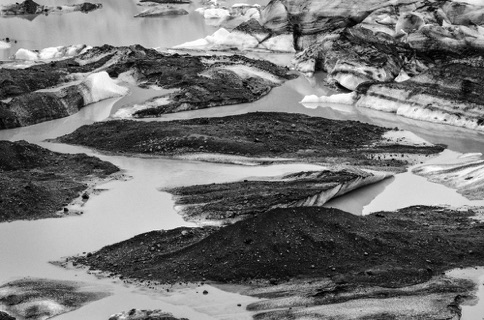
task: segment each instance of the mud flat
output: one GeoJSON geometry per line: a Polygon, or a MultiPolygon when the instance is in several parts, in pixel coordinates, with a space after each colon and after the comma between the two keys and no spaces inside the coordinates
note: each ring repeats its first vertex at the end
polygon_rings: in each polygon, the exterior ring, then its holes
{"type": "Polygon", "coordinates": [[[271,299],[248,307],[261,313],[257,319],[303,318],[310,314],[318,318],[347,314],[341,319],[382,319],[390,317],[404,319],[405,308],[398,301],[419,302],[419,308],[415,308],[411,317],[422,316],[434,319],[451,318],[460,313],[460,303],[470,297],[475,287],[473,282],[445,277],[440,273],[453,268],[479,265],[484,257],[482,231],[484,224],[473,218],[478,214],[471,210],[453,210],[441,207],[414,206],[391,212],[379,212],[361,218],[339,210],[313,207],[301,208],[283,208],[272,210],[222,228],[186,228],[160,232],[150,232],[88,254],[71,258],[74,263],[136,279],[164,283],[210,281],[221,283],[241,283],[252,287],[245,293],[271,299]],[[373,306],[358,317],[348,315],[368,302],[373,306]]]}
{"type": "Polygon", "coordinates": [[[16,142],[0,141],[0,187],[2,191],[0,195],[0,222],[16,220],[25,220],[64,216],[71,213],[67,207],[74,199],[81,203],[88,200],[90,190],[103,179],[112,177],[111,175],[120,170],[112,164],[84,154],[66,154],[56,153],[24,141],[16,142]]]}
{"type": "Polygon", "coordinates": [[[347,164],[381,168],[386,167],[401,168],[408,164],[406,155],[432,155],[442,151],[444,146],[400,143],[394,139],[383,137],[390,129],[352,121],[338,121],[298,114],[257,112],[248,114],[216,118],[202,118],[164,122],[109,121],[81,127],[72,133],[58,138],[57,142],[81,145],[105,151],[132,154],[143,154],[184,158],[217,162],[269,164],[275,161],[324,163],[333,164],[347,164]]]}

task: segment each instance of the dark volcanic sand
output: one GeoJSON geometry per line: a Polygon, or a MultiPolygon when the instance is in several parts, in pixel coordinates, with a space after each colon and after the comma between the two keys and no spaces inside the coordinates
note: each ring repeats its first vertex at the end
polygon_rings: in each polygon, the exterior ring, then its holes
{"type": "Polygon", "coordinates": [[[300,161],[334,163],[341,164],[345,163],[363,165],[401,167],[407,163],[396,158],[383,160],[373,154],[390,153],[433,154],[443,151],[443,146],[419,147],[400,145],[372,146],[372,144],[382,142],[382,134],[390,129],[354,121],[340,121],[298,114],[263,112],[247,114],[217,118],[202,118],[162,122],[116,121],[102,122],[80,127],[72,133],[55,139],[60,142],[81,145],[96,148],[105,151],[166,156],[171,156],[201,153],[210,153],[254,157],[292,158],[300,161]]]}
{"type": "Polygon", "coordinates": [[[328,277],[339,282],[354,285],[381,285],[387,287],[398,287],[427,281],[434,275],[455,267],[481,265],[484,258],[484,240],[482,236],[484,224],[470,218],[475,213],[458,211],[437,207],[415,206],[392,212],[381,212],[366,216],[355,216],[340,210],[314,207],[281,209],[276,209],[219,229],[177,229],[166,232],[151,232],[102,249],[95,253],[72,258],[75,262],[97,269],[108,271],[127,277],[171,283],[182,281],[199,281],[206,280],[243,283],[253,280],[268,280],[275,283],[296,277],[303,278],[328,277]]]}
{"type": "Polygon", "coordinates": [[[0,141],[0,191],[0,222],[15,220],[36,219],[60,216],[56,212],[60,210],[88,188],[86,182],[92,179],[106,178],[110,174],[117,172],[118,168],[110,163],[82,154],[64,154],[53,152],[38,146],[24,141],[16,142],[0,141]]]}

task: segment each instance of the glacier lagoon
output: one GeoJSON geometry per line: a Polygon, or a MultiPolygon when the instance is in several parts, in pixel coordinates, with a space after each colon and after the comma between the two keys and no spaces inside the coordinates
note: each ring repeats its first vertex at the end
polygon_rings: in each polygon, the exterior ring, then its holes
{"type": "MultiPolygon", "coordinates": [[[[235,181],[250,176],[277,175],[298,170],[317,170],[320,166],[300,164],[249,167],[167,159],[149,159],[108,155],[84,148],[43,141],[71,132],[80,126],[112,117],[120,107],[156,95],[152,90],[132,89],[131,95],[118,99],[109,99],[87,106],[73,116],[23,128],[0,131],[0,140],[26,140],[54,151],[69,153],[85,152],[118,165],[131,178],[126,181],[110,182],[99,187],[107,190],[91,198],[84,207],[82,216],[34,221],[22,221],[0,224],[0,283],[24,277],[35,277],[82,281],[105,288],[112,296],[55,318],[64,319],[107,319],[111,314],[132,308],[160,308],[177,316],[193,319],[250,319],[252,314],[236,304],[246,305],[258,299],[228,292],[206,285],[201,287],[181,286],[165,293],[107,278],[99,278],[82,270],[65,270],[48,263],[64,257],[94,250],[150,230],[167,229],[189,225],[174,211],[171,196],[157,189],[188,184],[235,181]],[[200,293],[204,290],[211,292],[206,297],[200,293]]],[[[39,16],[32,19],[21,17],[0,18],[0,38],[8,37],[16,42],[8,49],[0,49],[0,59],[7,60],[18,48],[39,49],[47,47],[82,43],[90,45],[127,45],[138,43],[148,47],[168,48],[181,43],[201,38],[213,33],[217,28],[206,24],[202,16],[195,12],[198,2],[186,5],[190,12],[187,16],[150,19],[132,18],[140,10],[134,1],[123,2],[121,8],[117,1],[103,1],[103,9],[89,14],[75,13],[60,15],[39,16]]],[[[448,150],[428,163],[453,162],[462,154],[484,151],[483,135],[469,130],[402,118],[392,114],[337,104],[329,104],[309,109],[298,103],[307,95],[326,95],[333,92],[320,83],[317,74],[315,78],[300,77],[272,90],[270,94],[253,103],[171,114],[158,119],[145,119],[139,121],[160,121],[231,115],[255,111],[275,111],[303,113],[313,116],[344,120],[357,120],[382,126],[405,129],[432,143],[447,144],[448,150]]],[[[432,183],[407,171],[394,178],[348,194],[326,204],[357,214],[364,214],[380,210],[392,210],[411,205],[438,204],[453,206],[484,205],[484,201],[470,201],[458,194],[455,190],[432,183]]],[[[476,307],[463,307],[463,319],[478,319],[482,317],[480,304],[476,307]]],[[[282,56],[276,55],[272,60],[277,61],[282,56]]],[[[56,0],[44,3],[54,5],[56,0]]]]}

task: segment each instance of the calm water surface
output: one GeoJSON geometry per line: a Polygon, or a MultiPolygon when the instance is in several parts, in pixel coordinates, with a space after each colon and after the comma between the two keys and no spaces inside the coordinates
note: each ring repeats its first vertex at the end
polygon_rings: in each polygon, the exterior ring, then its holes
{"type": "MultiPolygon", "coordinates": [[[[140,44],[147,47],[155,47],[168,48],[178,44],[204,37],[215,32],[217,28],[206,24],[203,17],[198,13],[193,11],[201,5],[198,0],[190,4],[180,6],[190,13],[186,15],[158,18],[134,18],[133,16],[142,11],[145,7],[137,5],[138,1],[132,0],[97,0],[92,2],[104,4],[101,9],[88,13],[75,12],[63,14],[57,14],[15,17],[0,17],[0,39],[9,38],[18,41],[12,44],[12,48],[0,51],[0,60],[4,60],[13,55],[18,48],[39,49],[47,47],[75,44],[85,44],[93,46],[107,44],[118,46],[125,45],[140,44]]],[[[69,0],[38,0],[37,3],[52,6],[79,3],[83,1],[69,0]]],[[[232,0],[220,2],[227,7],[241,1],[232,0]]],[[[248,0],[243,3],[266,3],[266,0],[248,0]]],[[[0,5],[14,3],[14,0],[0,0],[0,5]]]]}
{"type": "MultiPolygon", "coordinates": [[[[247,167],[163,159],[110,156],[84,148],[45,142],[46,138],[52,138],[71,132],[80,126],[109,118],[120,108],[157,95],[153,90],[133,89],[131,95],[120,99],[111,99],[86,107],[73,116],[24,128],[0,131],[0,140],[26,140],[56,151],[69,153],[84,152],[115,164],[124,170],[132,178],[127,181],[113,181],[101,186],[106,191],[90,199],[84,207],[82,216],[65,218],[0,224],[0,283],[27,276],[86,281],[114,292],[111,297],[90,304],[78,310],[58,317],[58,319],[107,319],[110,314],[135,307],[142,308],[159,308],[190,319],[251,319],[251,313],[244,311],[244,306],[257,299],[224,292],[210,286],[181,288],[172,293],[156,292],[107,279],[99,279],[82,271],[63,270],[47,263],[63,257],[97,249],[147,231],[189,225],[173,209],[173,202],[168,194],[158,191],[162,187],[240,180],[249,176],[267,176],[302,170],[317,170],[321,167],[304,164],[247,167]],[[199,294],[205,289],[209,290],[210,295],[199,294]]],[[[102,9],[89,14],[75,13],[24,18],[0,18],[0,38],[9,37],[18,41],[10,50],[0,50],[0,59],[7,59],[20,47],[32,49],[79,43],[93,45],[128,45],[138,43],[148,47],[166,48],[203,37],[214,32],[216,28],[206,25],[202,17],[193,10],[201,5],[197,1],[184,7],[191,13],[186,16],[162,18],[132,18],[141,8],[132,0],[104,0],[102,9]]],[[[298,103],[305,94],[327,95],[332,91],[323,86],[319,75],[311,80],[301,77],[273,90],[269,95],[254,103],[181,113],[142,121],[161,121],[199,117],[216,117],[256,111],[273,111],[294,112],[340,120],[348,119],[409,130],[429,141],[448,145],[449,150],[433,161],[453,161],[461,153],[484,151],[484,140],[481,134],[462,129],[416,121],[368,109],[357,109],[351,106],[333,105],[309,109],[298,103]]],[[[441,204],[458,205],[483,203],[468,201],[453,190],[434,184],[408,172],[327,203],[359,215],[379,210],[392,210],[414,204],[441,204]]],[[[482,319],[481,307],[464,309],[464,319],[482,319]]],[[[38,3],[52,5],[76,3],[72,1],[46,0],[38,3]]],[[[287,63],[289,56],[273,55],[271,60],[287,63]]],[[[0,0],[1,5],[11,1],[0,0]]]]}

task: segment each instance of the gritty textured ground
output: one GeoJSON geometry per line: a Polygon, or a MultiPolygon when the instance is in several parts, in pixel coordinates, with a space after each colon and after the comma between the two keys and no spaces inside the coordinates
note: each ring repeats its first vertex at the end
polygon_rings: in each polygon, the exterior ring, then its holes
{"type": "Polygon", "coordinates": [[[177,229],[167,232],[152,232],[105,248],[93,254],[74,258],[74,262],[134,278],[156,280],[165,282],[210,280],[224,282],[247,282],[258,278],[276,283],[294,278],[328,277],[353,285],[379,285],[387,287],[396,287],[420,283],[428,280],[435,274],[454,267],[479,265],[484,257],[484,241],[481,236],[484,224],[468,219],[474,213],[455,211],[437,207],[411,207],[394,212],[382,212],[363,217],[354,215],[335,209],[309,207],[303,208],[276,209],[219,229],[181,229],[177,229]]]}
{"type": "Polygon", "coordinates": [[[416,147],[394,144],[381,146],[373,145],[382,141],[382,134],[389,129],[354,121],[340,121],[297,114],[257,112],[248,114],[216,118],[202,118],[162,122],[114,121],[101,122],[81,127],[72,133],[57,139],[59,142],[82,145],[107,151],[137,154],[141,153],[153,155],[172,156],[189,154],[210,153],[254,157],[292,158],[301,161],[345,164],[343,163],[383,167],[401,167],[407,163],[396,157],[384,159],[374,155],[385,153],[434,154],[443,151],[443,146],[416,147]]]}
{"type": "Polygon", "coordinates": [[[0,141],[0,191],[0,222],[15,220],[35,219],[60,216],[56,213],[87,189],[89,180],[104,178],[113,173],[119,171],[117,167],[107,162],[82,154],[64,154],[56,153],[24,141],[16,142],[0,141]]]}

